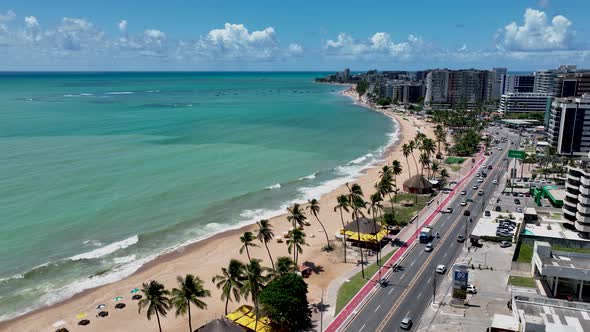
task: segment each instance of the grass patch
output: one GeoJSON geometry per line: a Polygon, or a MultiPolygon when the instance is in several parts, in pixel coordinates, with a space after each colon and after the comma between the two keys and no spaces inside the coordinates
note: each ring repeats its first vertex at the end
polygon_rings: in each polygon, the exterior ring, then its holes
{"type": "Polygon", "coordinates": [[[508,284],[511,285],[521,287],[527,287],[534,288],[535,286],[535,280],[531,277],[510,276],[509,275],[508,284]]]}
{"type": "MultiPolygon", "coordinates": [[[[359,272],[342,285],[338,291],[337,297],[336,308],[336,314],[338,314],[342,309],[358,292],[369,280],[362,278],[362,272],[359,272]]],[[[377,264],[373,263],[365,268],[365,277],[370,278],[377,270],[377,264]]],[[[382,257],[381,261],[384,262],[388,260],[393,254],[397,250],[393,250],[392,252],[382,257]]]]}
{"type": "Polygon", "coordinates": [[[564,247],[553,245],[552,248],[552,250],[568,252],[577,253],[590,253],[590,248],[572,248],[564,247]]]}
{"type": "Polygon", "coordinates": [[[462,164],[466,159],[467,158],[455,157],[448,157],[445,159],[445,163],[448,164],[462,164]]]}
{"type": "Polygon", "coordinates": [[[519,248],[516,261],[519,262],[531,263],[533,254],[533,244],[532,244],[521,242],[519,248]]]}
{"type": "MultiPolygon", "coordinates": [[[[404,225],[408,223],[419,211],[421,211],[432,198],[430,195],[418,195],[417,197],[413,194],[404,193],[397,195],[396,201],[398,202],[393,204],[398,206],[395,207],[395,219],[396,223],[400,225],[404,225]],[[403,206],[399,203],[403,201],[410,201],[415,204],[411,206],[403,206]]],[[[384,203],[386,212],[391,212],[391,208],[387,201],[384,203]]]]}

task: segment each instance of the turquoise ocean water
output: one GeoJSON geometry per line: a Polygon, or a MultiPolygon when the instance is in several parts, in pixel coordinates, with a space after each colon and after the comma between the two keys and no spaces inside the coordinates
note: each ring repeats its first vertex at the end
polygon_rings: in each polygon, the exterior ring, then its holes
{"type": "Polygon", "coordinates": [[[232,228],[283,212],[287,205],[321,195],[350,180],[381,157],[384,147],[395,140],[395,125],[383,115],[360,107],[338,93],[343,87],[314,84],[313,77],[325,75],[321,73],[54,73],[50,74],[0,74],[0,263],[0,320],[61,300],[85,289],[121,279],[160,254],[228,228],[232,228]]]}

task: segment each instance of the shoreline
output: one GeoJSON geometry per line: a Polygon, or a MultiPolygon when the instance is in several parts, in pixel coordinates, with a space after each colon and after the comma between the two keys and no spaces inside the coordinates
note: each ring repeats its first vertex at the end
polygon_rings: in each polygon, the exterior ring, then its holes
{"type": "MultiPolygon", "coordinates": [[[[219,298],[219,291],[211,284],[209,275],[194,267],[199,266],[195,260],[202,260],[211,267],[211,258],[224,255],[214,262],[216,269],[212,271],[215,275],[224,265],[219,260],[226,258],[228,253],[217,250],[220,245],[232,244],[232,256],[243,261],[245,257],[237,254],[237,236],[245,231],[253,231],[256,227],[254,223],[224,230],[162,254],[142,266],[130,275],[114,282],[84,290],[68,298],[50,305],[46,305],[23,315],[1,322],[0,329],[20,331],[31,329],[37,331],[45,330],[52,331],[51,324],[56,321],[65,320],[69,329],[75,328],[74,314],[81,311],[91,311],[97,303],[112,303],[108,299],[120,294],[128,295],[128,290],[140,286],[140,282],[150,279],[163,280],[174,280],[177,274],[192,273],[201,277],[213,296],[205,300],[210,306],[210,310],[198,313],[198,317],[193,317],[193,326],[198,326],[205,321],[218,317],[220,313],[213,308],[213,302],[219,298]]],[[[354,89],[351,87],[338,93],[352,99],[355,104],[383,114],[396,124],[396,140],[384,147],[382,155],[357,174],[353,182],[357,183],[362,182],[372,185],[374,176],[385,163],[389,164],[404,140],[413,137],[405,137],[404,132],[416,130],[407,120],[398,115],[376,108],[359,98],[354,89]]],[[[121,326],[108,323],[121,322],[117,315],[124,313],[127,317],[126,322],[132,319],[136,325],[150,327],[154,322],[148,321],[143,314],[139,316],[133,307],[127,310],[116,312],[114,316],[103,320],[92,319],[93,323],[84,330],[121,330],[121,326]]],[[[330,260],[330,256],[338,256],[337,253],[325,253],[321,252],[323,234],[311,233],[317,226],[316,221],[308,214],[308,221],[313,225],[306,227],[310,247],[304,248],[303,257],[316,259],[317,254],[330,260]]],[[[329,199],[342,192],[344,185],[338,187],[318,197],[323,208],[320,217],[325,220],[322,214],[330,213],[332,203],[329,199]]],[[[275,230],[275,239],[279,237],[286,223],[278,224],[287,216],[284,212],[269,219],[275,230]]],[[[172,314],[163,323],[167,330],[176,330],[177,325],[183,328],[187,318],[174,319],[172,314]],[[171,321],[177,322],[172,326],[167,325],[171,321]]],[[[345,264],[335,258],[330,263],[336,263],[338,269],[330,271],[338,276],[340,271],[354,268],[352,263],[345,264]]],[[[309,302],[318,294],[312,294],[318,281],[315,275],[307,280],[310,289],[309,302]]],[[[269,266],[266,254],[255,247],[252,255],[263,260],[269,266]]],[[[287,256],[285,245],[279,245],[273,241],[272,247],[283,247],[283,253],[276,252],[273,256],[287,256]]],[[[331,225],[328,235],[333,238],[333,230],[341,228],[339,215],[336,225],[331,225]]],[[[323,282],[329,284],[333,279],[323,271],[320,275],[323,282]]],[[[168,289],[174,287],[176,283],[164,282],[168,289]]],[[[134,307],[133,302],[127,301],[128,306],[134,307]]],[[[371,191],[365,190],[365,196],[369,195],[371,191]]],[[[238,304],[232,303],[234,309],[238,304]]],[[[398,155],[397,159],[403,161],[398,155]]]]}

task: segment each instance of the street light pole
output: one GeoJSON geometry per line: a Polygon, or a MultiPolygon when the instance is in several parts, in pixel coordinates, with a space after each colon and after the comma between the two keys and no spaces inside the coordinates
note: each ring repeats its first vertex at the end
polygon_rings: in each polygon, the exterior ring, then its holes
{"type": "Polygon", "coordinates": [[[436,302],[436,271],[437,270],[433,269],[433,299],[432,304],[435,304],[436,302]]]}

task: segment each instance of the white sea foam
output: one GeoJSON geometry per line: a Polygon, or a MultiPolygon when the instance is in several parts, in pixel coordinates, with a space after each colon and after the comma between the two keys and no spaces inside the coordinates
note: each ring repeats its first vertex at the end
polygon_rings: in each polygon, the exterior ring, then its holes
{"type": "Polygon", "coordinates": [[[270,186],[266,187],[266,189],[270,190],[277,189],[281,188],[281,184],[279,183],[275,183],[277,184],[274,184],[270,186]]]}
{"type": "Polygon", "coordinates": [[[132,255],[121,257],[117,257],[113,259],[114,263],[119,264],[126,264],[132,262],[136,259],[136,255],[132,254],[132,255]]]}
{"type": "Polygon", "coordinates": [[[353,160],[348,163],[349,165],[358,164],[359,164],[365,161],[367,158],[366,156],[362,156],[362,157],[357,158],[353,160]]]}
{"type": "Polygon", "coordinates": [[[299,180],[314,179],[315,179],[318,173],[316,172],[310,175],[299,178],[299,180]]]}
{"type": "Polygon", "coordinates": [[[3,278],[0,278],[0,283],[2,283],[6,281],[21,279],[25,278],[23,274],[16,274],[11,276],[3,278]]]}
{"type": "Polygon", "coordinates": [[[123,92],[110,92],[104,93],[107,95],[126,95],[133,94],[133,92],[125,91],[121,91],[123,92]]]}
{"type": "Polygon", "coordinates": [[[81,254],[70,257],[69,259],[72,260],[90,259],[97,258],[110,254],[118,250],[126,248],[137,243],[139,239],[137,235],[128,238],[124,240],[112,243],[106,246],[81,254]]]}

